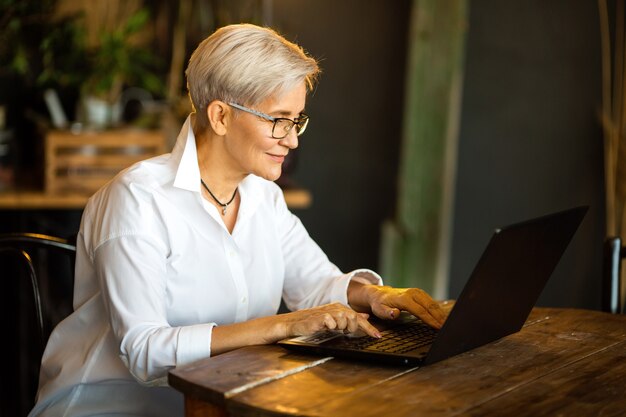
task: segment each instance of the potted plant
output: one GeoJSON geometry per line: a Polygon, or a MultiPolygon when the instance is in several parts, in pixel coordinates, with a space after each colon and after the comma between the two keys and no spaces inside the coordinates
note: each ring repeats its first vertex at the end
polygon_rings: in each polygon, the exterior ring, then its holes
{"type": "Polygon", "coordinates": [[[148,11],[143,8],[134,13],[113,30],[101,32],[97,44],[93,47],[87,49],[86,54],[90,66],[90,70],[82,86],[81,91],[85,121],[96,127],[108,127],[114,125],[119,121],[121,114],[120,100],[123,89],[127,86],[140,87],[152,93],[161,93],[163,89],[163,84],[160,78],[155,74],[154,69],[157,65],[157,60],[150,50],[134,41],[134,37],[143,29],[148,21],[149,15],[148,11]]]}

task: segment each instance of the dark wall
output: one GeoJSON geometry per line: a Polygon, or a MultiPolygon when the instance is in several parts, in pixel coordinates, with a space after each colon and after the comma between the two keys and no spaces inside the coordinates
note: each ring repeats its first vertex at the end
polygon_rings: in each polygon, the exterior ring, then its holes
{"type": "Polygon", "coordinates": [[[539,301],[540,305],[598,308],[600,301],[601,248],[604,224],[602,138],[597,116],[600,103],[600,45],[597,3],[591,0],[517,1],[472,0],[470,10],[457,176],[450,291],[452,298],[458,295],[494,228],[531,217],[577,205],[591,205],[587,216],[539,301]]]}
{"type": "MultiPolygon", "coordinates": [[[[471,0],[470,5],[453,230],[450,296],[456,298],[495,227],[576,205],[589,204],[591,209],[540,299],[540,305],[598,308],[600,299],[601,248],[604,223],[602,139],[596,116],[600,100],[600,65],[597,3],[591,0],[525,1],[499,1],[471,0]]],[[[321,60],[324,72],[319,87],[307,104],[313,123],[302,139],[294,178],[313,192],[314,204],[310,209],[297,212],[315,239],[341,268],[377,267],[381,220],[394,215],[403,94],[406,38],[411,1],[301,1],[275,0],[273,25],[321,60]]]]}
{"type": "Polygon", "coordinates": [[[313,194],[313,205],[309,209],[296,212],[314,238],[338,266],[345,270],[360,267],[377,268],[381,224],[384,219],[393,215],[395,208],[396,180],[401,128],[406,40],[410,6],[410,1],[317,0],[308,1],[274,0],[273,25],[288,38],[297,42],[320,61],[323,72],[318,87],[307,103],[307,111],[311,117],[311,124],[301,139],[296,170],[293,177],[313,194]]]}

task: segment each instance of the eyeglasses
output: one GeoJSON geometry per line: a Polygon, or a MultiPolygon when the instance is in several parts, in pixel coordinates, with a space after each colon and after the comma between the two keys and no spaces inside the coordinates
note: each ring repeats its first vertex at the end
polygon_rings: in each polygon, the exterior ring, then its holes
{"type": "Polygon", "coordinates": [[[245,112],[255,115],[273,123],[272,132],[272,137],[276,139],[281,139],[286,137],[295,126],[296,135],[299,136],[305,131],[309,121],[309,116],[303,113],[300,114],[299,117],[294,120],[287,118],[276,118],[249,108],[233,103],[228,103],[228,105],[245,112]]]}

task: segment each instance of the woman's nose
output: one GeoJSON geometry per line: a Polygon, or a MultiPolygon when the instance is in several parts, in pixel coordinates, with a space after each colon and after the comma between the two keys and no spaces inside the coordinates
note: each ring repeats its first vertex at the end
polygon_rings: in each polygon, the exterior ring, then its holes
{"type": "Polygon", "coordinates": [[[296,129],[291,129],[287,135],[279,141],[282,145],[287,147],[290,149],[295,149],[297,148],[299,144],[299,140],[296,131],[296,129]]]}

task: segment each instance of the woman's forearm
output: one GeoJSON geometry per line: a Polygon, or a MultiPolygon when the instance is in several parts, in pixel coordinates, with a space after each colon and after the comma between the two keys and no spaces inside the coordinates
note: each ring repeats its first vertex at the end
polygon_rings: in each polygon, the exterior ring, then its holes
{"type": "Polygon", "coordinates": [[[214,327],[212,332],[211,345],[211,356],[216,355],[245,346],[254,345],[270,344],[287,337],[284,324],[280,319],[280,315],[258,318],[244,322],[214,327]]]}

